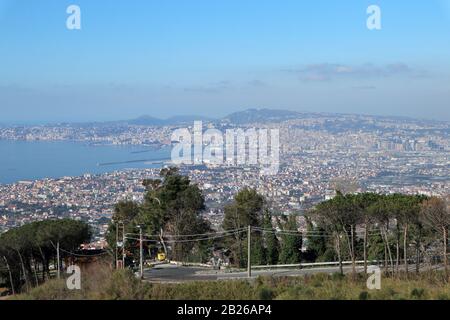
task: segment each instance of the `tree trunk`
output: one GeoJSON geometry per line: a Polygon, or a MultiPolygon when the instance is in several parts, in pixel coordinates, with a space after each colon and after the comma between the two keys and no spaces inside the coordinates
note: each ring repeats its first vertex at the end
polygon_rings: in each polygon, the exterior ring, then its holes
{"type": "Polygon", "coordinates": [[[416,273],[419,274],[420,270],[420,244],[418,244],[420,243],[416,244],[416,273]]]}
{"type": "Polygon", "coordinates": [[[448,280],[448,264],[447,249],[448,235],[448,231],[446,227],[443,227],[444,243],[443,253],[444,255],[444,265],[445,275],[448,280]]]}
{"type": "Polygon", "coordinates": [[[36,288],[39,284],[37,273],[36,266],[37,268],[37,263],[35,259],[31,256],[30,259],[30,263],[32,260],[33,264],[33,268],[35,280],[36,288]]]}
{"type": "Polygon", "coordinates": [[[168,254],[164,239],[163,234],[163,230],[161,227],[160,232],[160,240],[163,246],[164,252],[165,256],[166,254],[166,259],[168,258],[168,254]]]}
{"type": "Polygon", "coordinates": [[[364,273],[367,277],[368,262],[367,264],[367,237],[368,239],[367,232],[367,224],[366,222],[364,229],[364,239],[363,243],[364,247],[363,249],[364,269],[364,273]]]}
{"type": "Polygon", "coordinates": [[[356,276],[356,262],[354,242],[354,226],[351,226],[351,240],[352,258],[352,270],[353,276],[356,276]]]}
{"type": "Polygon", "coordinates": [[[22,271],[24,276],[25,284],[27,288],[28,291],[29,289],[28,279],[24,263],[22,257],[22,255],[21,255],[19,250],[16,250],[19,256],[20,262],[22,267],[22,271]]]}
{"type": "Polygon", "coordinates": [[[387,257],[387,252],[386,241],[384,240],[384,236],[385,235],[381,234],[381,238],[383,239],[384,249],[384,269],[387,273],[388,270],[387,257]]]}
{"type": "Polygon", "coordinates": [[[343,269],[341,254],[340,243],[340,239],[339,235],[337,235],[336,240],[336,249],[338,256],[339,266],[340,274],[342,275],[344,274],[343,269]]]}
{"type": "Polygon", "coordinates": [[[346,236],[348,246],[349,254],[351,258],[352,264],[352,276],[355,277],[356,271],[354,260],[353,240],[353,226],[351,226],[351,238],[349,237],[348,232],[344,226],[343,225],[344,232],[346,236]]]}
{"type": "Polygon", "coordinates": [[[41,247],[42,246],[38,246],[42,260],[42,281],[46,281],[45,276],[48,269],[47,270],[47,265],[48,265],[44,254],[41,247]]]}
{"type": "Polygon", "coordinates": [[[384,230],[384,234],[386,242],[386,246],[388,251],[390,264],[391,266],[392,273],[394,273],[394,264],[392,256],[392,252],[391,251],[389,242],[387,234],[387,232],[388,231],[384,230]]]}
{"type": "Polygon", "coordinates": [[[397,239],[396,246],[396,271],[397,275],[399,271],[400,257],[400,245],[398,240],[397,239]]]}
{"type": "Polygon", "coordinates": [[[15,296],[15,292],[14,283],[10,267],[7,259],[6,256],[3,257],[4,259],[8,270],[10,283],[13,296],[14,294],[15,296]]]}
{"type": "Polygon", "coordinates": [[[403,242],[404,250],[404,256],[405,270],[407,276],[408,274],[408,265],[407,248],[408,250],[407,243],[408,225],[409,224],[405,224],[404,233],[404,244],[403,242]]]}
{"type": "Polygon", "coordinates": [[[387,248],[386,243],[383,232],[381,226],[380,229],[380,233],[384,246],[384,264],[385,272],[389,271],[388,270],[388,266],[387,263],[388,259],[387,252],[387,248]]]}
{"type": "Polygon", "coordinates": [[[400,263],[400,229],[397,221],[396,234],[396,271],[395,271],[397,275],[399,273],[400,263]]]}

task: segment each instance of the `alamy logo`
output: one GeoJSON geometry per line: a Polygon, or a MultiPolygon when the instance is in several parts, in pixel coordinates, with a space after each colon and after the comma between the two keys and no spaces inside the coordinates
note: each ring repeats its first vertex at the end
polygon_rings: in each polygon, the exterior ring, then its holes
{"type": "Polygon", "coordinates": [[[67,8],[66,13],[70,15],[69,16],[66,21],[66,25],[67,29],[72,30],[80,30],[81,28],[81,10],[79,6],[75,5],[71,5],[67,8]]]}
{"type": "Polygon", "coordinates": [[[172,150],[171,159],[174,164],[210,164],[215,165],[242,166],[246,165],[253,166],[260,166],[260,175],[273,175],[278,173],[279,167],[279,129],[259,129],[251,128],[246,130],[240,129],[227,129],[224,135],[220,130],[214,129],[209,129],[204,132],[202,120],[194,122],[193,133],[187,128],[176,129],[172,134],[171,139],[175,144],[172,150]]]}
{"type": "Polygon", "coordinates": [[[381,30],[382,26],[381,25],[381,9],[379,6],[375,5],[370,5],[367,9],[367,14],[370,16],[367,18],[367,22],[366,24],[368,29],[371,30],[381,30]]]}
{"type": "Polygon", "coordinates": [[[375,266],[369,266],[368,269],[368,274],[371,274],[367,280],[366,284],[368,289],[371,290],[381,290],[381,270],[379,267],[375,266]]]}
{"type": "Polygon", "coordinates": [[[81,271],[79,266],[75,265],[70,265],[67,270],[67,274],[70,274],[66,281],[67,288],[70,290],[81,290],[81,271]]]}

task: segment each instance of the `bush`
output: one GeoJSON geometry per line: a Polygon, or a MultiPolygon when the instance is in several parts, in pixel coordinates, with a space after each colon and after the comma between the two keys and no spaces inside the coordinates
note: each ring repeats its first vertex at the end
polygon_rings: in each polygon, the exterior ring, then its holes
{"type": "Polygon", "coordinates": [[[367,291],[364,291],[360,292],[359,296],[359,300],[368,300],[370,296],[368,292],[367,291]]]}
{"type": "Polygon", "coordinates": [[[233,281],[217,281],[191,282],[176,284],[153,284],[146,297],[147,299],[158,300],[164,300],[168,299],[173,300],[209,300],[213,299],[226,300],[252,300],[258,298],[255,292],[257,291],[247,280],[235,280],[233,281]]]}
{"type": "Polygon", "coordinates": [[[272,300],[274,296],[274,294],[273,290],[266,287],[263,287],[259,289],[258,296],[259,300],[272,300]]]}
{"type": "Polygon", "coordinates": [[[58,280],[55,279],[47,282],[42,285],[35,288],[26,293],[19,296],[15,296],[14,299],[25,300],[62,300],[75,299],[80,298],[75,292],[71,292],[67,287],[66,283],[64,279],[58,280]]]}
{"type": "Polygon", "coordinates": [[[340,273],[333,273],[331,277],[331,280],[336,281],[345,279],[346,276],[340,273]]]}
{"type": "Polygon", "coordinates": [[[100,285],[98,289],[92,292],[95,299],[110,300],[140,300],[144,299],[149,289],[149,285],[143,282],[136,278],[132,272],[127,270],[119,270],[112,273],[111,277],[109,277],[107,281],[100,285]]]}
{"type": "Polygon", "coordinates": [[[450,300],[450,296],[448,294],[444,293],[441,293],[437,295],[437,300],[450,300]]]}
{"type": "Polygon", "coordinates": [[[423,298],[425,294],[425,290],[422,288],[414,288],[411,292],[410,296],[414,299],[421,299],[423,298]]]}

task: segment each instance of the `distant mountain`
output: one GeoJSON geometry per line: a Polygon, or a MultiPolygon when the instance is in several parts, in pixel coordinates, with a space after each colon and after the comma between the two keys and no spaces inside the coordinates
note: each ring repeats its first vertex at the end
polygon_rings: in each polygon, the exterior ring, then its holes
{"type": "Polygon", "coordinates": [[[206,117],[191,115],[185,115],[175,116],[165,119],[161,119],[153,117],[146,115],[133,119],[125,122],[130,125],[152,126],[173,125],[177,125],[189,123],[196,121],[211,121],[212,119],[206,117]]]}
{"type": "Polygon", "coordinates": [[[303,113],[285,110],[261,109],[249,109],[247,110],[233,113],[227,116],[222,119],[231,123],[238,124],[250,123],[259,122],[279,122],[291,119],[299,118],[303,113]]]}
{"type": "MultiPolygon", "coordinates": [[[[215,119],[199,116],[192,115],[178,116],[174,116],[167,119],[161,119],[146,115],[132,120],[125,121],[125,123],[132,125],[153,126],[174,125],[187,124],[191,124],[195,121],[223,121],[235,124],[242,124],[260,122],[279,122],[291,119],[296,119],[302,116],[305,116],[305,113],[285,110],[265,109],[256,109],[254,108],[230,114],[220,119],[215,119]]],[[[313,115],[312,113],[308,113],[308,115],[313,115]]]]}
{"type": "Polygon", "coordinates": [[[191,123],[195,121],[211,121],[216,120],[211,118],[201,116],[193,115],[182,115],[180,116],[174,116],[167,119],[166,121],[171,124],[178,124],[191,123]]]}
{"type": "MultiPolygon", "coordinates": [[[[350,116],[353,122],[358,119],[363,121],[368,118],[385,120],[390,119],[394,121],[402,121],[422,123],[448,123],[448,121],[444,121],[408,118],[409,117],[371,115],[357,114],[314,112],[300,112],[285,110],[270,109],[264,108],[260,109],[252,108],[246,110],[232,113],[222,118],[211,118],[195,115],[181,115],[175,116],[165,119],[158,118],[148,115],[144,115],[134,119],[117,121],[99,122],[67,123],[49,123],[48,126],[52,126],[56,124],[62,126],[72,126],[74,125],[82,127],[97,126],[121,126],[136,125],[145,126],[192,125],[194,121],[214,122],[212,123],[225,122],[231,124],[239,125],[253,123],[282,122],[288,120],[304,118],[327,118],[326,126],[333,126],[337,125],[331,119],[335,118],[340,119],[350,116]]],[[[0,123],[0,127],[9,125],[0,123]]]]}
{"type": "Polygon", "coordinates": [[[163,125],[165,124],[165,120],[153,117],[146,115],[145,115],[134,119],[133,119],[126,121],[125,122],[131,125],[154,126],[158,126],[163,125]]]}

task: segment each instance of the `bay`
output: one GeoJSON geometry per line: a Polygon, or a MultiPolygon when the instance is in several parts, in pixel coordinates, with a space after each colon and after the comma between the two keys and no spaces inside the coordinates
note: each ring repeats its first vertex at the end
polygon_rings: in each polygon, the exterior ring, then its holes
{"type": "Polygon", "coordinates": [[[119,170],[161,167],[163,160],[167,161],[170,157],[170,147],[159,149],[143,146],[90,145],[86,143],[63,141],[24,141],[0,140],[0,184],[8,184],[25,180],[37,180],[45,178],[57,178],[65,176],[79,176],[85,174],[100,174],[119,170]]]}

